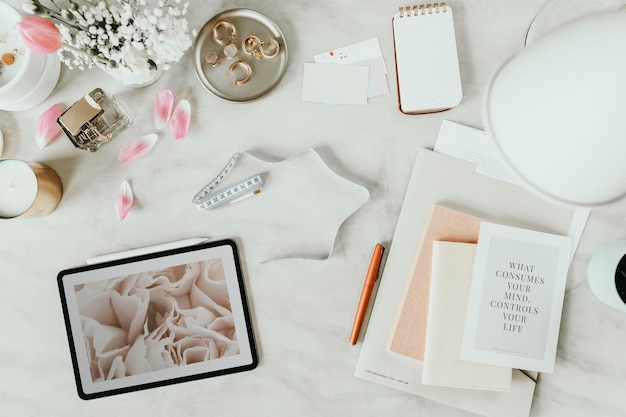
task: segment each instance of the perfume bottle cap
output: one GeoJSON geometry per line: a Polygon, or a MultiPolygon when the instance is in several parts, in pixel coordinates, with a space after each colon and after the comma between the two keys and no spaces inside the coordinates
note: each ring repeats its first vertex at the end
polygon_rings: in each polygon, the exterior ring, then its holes
{"type": "Polygon", "coordinates": [[[58,122],[70,133],[75,136],[79,134],[85,124],[91,122],[103,113],[104,111],[101,106],[92,99],[89,95],[85,95],[68,109],[58,118],[58,122]]]}

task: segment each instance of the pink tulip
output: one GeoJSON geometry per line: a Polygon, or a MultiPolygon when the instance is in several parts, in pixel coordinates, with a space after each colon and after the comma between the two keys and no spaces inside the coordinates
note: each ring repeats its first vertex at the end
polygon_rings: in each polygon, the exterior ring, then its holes
{"type": "Polygon", "coordinates": [[[157,134],[150,134],[140,137],[136,138],[132,140],[125,146],[121,150],[118,155],[118,160],[123,163],[127,163],[132,161],[145,155],[153,148],[157,140],[157,134]]]}
{"type": "Polygon", "coordinates": [[[27,47],[33,51],[46,54],[58,51],[62,45],[62,36],[58,28],[50,21],[38,16],[25,16],[18,25],[18,33],[21,38],[27,47]]]}
{"type": "Polygon", "coordinates": [[[157,94],[155,108],[155,120],[156,128],[160,130],[167,125],[170,119],[173,110],[174,98],[172,93],[169,89],[165,89],[157,94]]]}
{"type": "Polygon", "coordinates": [[[176,140],[181,140],[185,138],[187,134],[189,128],[190,122],[190,116],[191,110],[190,103],[184,99],[179,102],[174,110],[172,115],[168,126],[170,132],[176,140]]]}
{"type": "Polygon", "coordinates": [[[130,211],[134,204],[134,198],[132,190],[128,182],[127,181],[123,181],[118,192],[116,196],[115,203],[116,210],[120,221],[124,220],[127,215],[130,211]]]}
{"type": "Polygon", "coordinates": [[[57,122],[58,117],[65,111],[65,106],[62,104],[54,104],[45,111],[42,114],[38,120],[36,128],[36,142],[39,148],[43,148],[56,137],[60,132],[60,127],[57,122]]]}

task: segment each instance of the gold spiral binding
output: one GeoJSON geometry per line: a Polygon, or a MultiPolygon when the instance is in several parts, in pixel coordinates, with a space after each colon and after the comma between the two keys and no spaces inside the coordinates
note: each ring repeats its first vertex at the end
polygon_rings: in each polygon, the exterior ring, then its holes
{"type": "Polygon", "coordinates": [[[431,3],[409,6],[399,6],[399,15],[402,19],[402,17],[406,17],[422,15],[443,12],[447,12],[447,7],[445,2],[440,3],[431,3]]]}

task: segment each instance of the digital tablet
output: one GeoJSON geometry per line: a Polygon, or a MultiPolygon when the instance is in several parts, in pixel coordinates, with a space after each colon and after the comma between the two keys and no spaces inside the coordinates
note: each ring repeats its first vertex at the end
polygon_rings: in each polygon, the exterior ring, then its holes
{"type": "Polygon", "coordinates": [[[58,275],[58,282],[78,394],[81,399],[89,399],[160,386],[254,369],[258,362],[237,247],[232,240],[224,240],[61,271],[58,275]]]}

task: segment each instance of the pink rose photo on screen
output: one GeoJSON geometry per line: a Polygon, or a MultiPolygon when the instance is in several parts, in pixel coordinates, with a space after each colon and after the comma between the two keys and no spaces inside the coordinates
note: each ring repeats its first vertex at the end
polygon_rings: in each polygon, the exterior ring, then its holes
{"type": "Polygon", "coordinates": [[[75,289],[84,341],[88,357],[92,382],[109,380],[236,355],[240,353],[222,259],[215,258],[158,270],[76,285],[75,289]]]}

